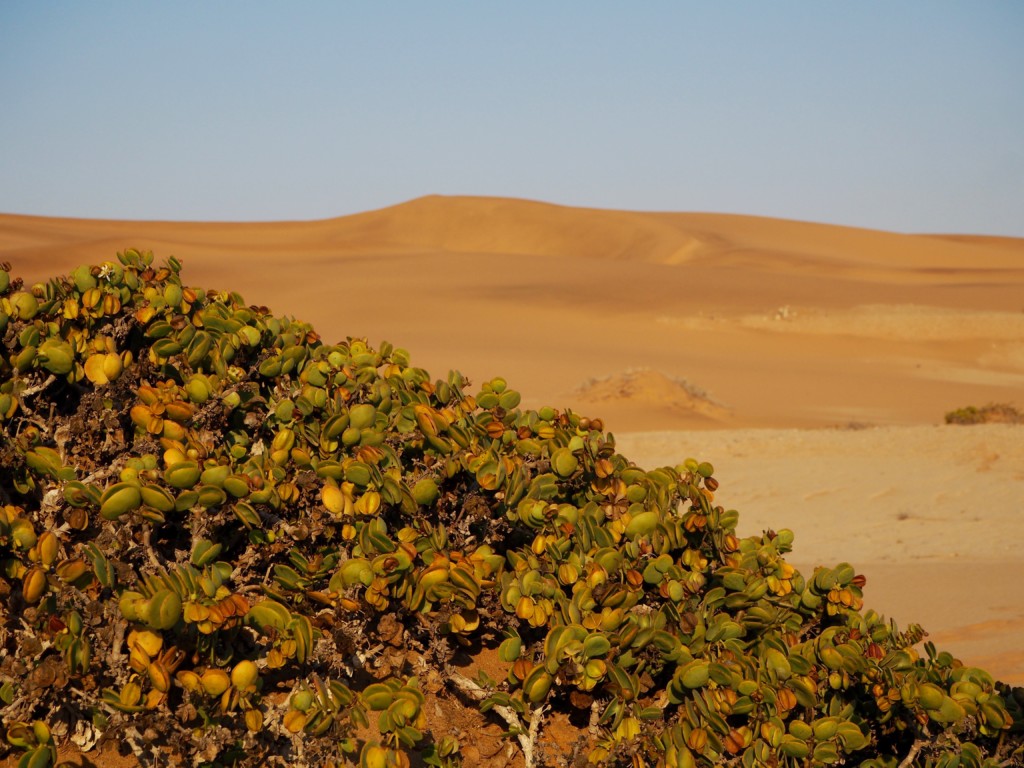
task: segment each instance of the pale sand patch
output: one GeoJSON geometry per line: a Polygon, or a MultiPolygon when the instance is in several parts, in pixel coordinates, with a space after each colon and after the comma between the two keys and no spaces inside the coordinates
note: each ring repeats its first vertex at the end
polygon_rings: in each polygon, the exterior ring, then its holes
{"type": "Polygon", "coordinates": [[[842,310],[783,305],[768,313],[712,318],[700,316],[658,318],[659,322],[682,326],[695,331],[705,331],[732,322],[738,327],[779,333],[842,336],[875,339],[922,342],[969,340],[1019,341],[1024,335],[1024,312],[992,312],[928,306],[902,305],[877,305],[868,304],[842,310]]]}
{"type": "Polygon", "coordinates": [[[992,424],[969,427],[943,426],[893,427],[850,430],[735,430],[664,433],[629,433],[616,436],[619,451],[643,467],[674,465],[691,456],[712,462],[721,485],[715,502],[740,511],[740,535],[752,535],[768,529],[790,528],[797,535],[790,559],[802,569],[848,561],[869,578],[864,602],[902,625],[921,622],[941,646],[972,664],[984,666],[1003,678],[1024,684],[1021,631],[1024,626],[1024,560],[1019,556],[1024,530],[1024,427],[992,424]]]}

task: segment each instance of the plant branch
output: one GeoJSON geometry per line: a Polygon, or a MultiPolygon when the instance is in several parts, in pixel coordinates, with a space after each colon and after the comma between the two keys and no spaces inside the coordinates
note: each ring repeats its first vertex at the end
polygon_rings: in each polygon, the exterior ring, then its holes
{"type": "MultiPolygon", "coordinates": [[[[527,732],[522,732],[523,723],[516,711],[509,707],[499,705],[495,705],[492,710],[497,714],[508,724],[510,728],[519,732],[517,736],[524,758],[525,768],[535,768],[539,765],[535,748],[546,706],[541,706],[535,710],[529,720],[527,732]]],[[[448,678],[460,692],[477,702],[483,701],[488,696],[487,692],[472,680],[450,667],[446,671],[448,678]]]]}
{"type": "Polygon", "coordinates": [[[906,757],[899,764],[898,768],[910,768],[921,749],[930,742],[920,739],[916,739],[912,745],[906,757]]]}

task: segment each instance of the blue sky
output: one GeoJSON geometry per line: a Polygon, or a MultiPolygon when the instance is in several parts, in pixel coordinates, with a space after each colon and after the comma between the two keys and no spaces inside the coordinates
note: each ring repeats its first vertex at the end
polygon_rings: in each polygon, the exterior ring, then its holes
{"type": "Polygon", "coordinates": [[[0,211],[88,217],[220,220],[312,219],[359,212],[433,193],[515,196],[566,204],[629,209],[747,213],[912,232],[967,232],[1024,236],[1024,2],[908,2],[460,2],[66,2],[3,0],[0,14],[0,211]]]}

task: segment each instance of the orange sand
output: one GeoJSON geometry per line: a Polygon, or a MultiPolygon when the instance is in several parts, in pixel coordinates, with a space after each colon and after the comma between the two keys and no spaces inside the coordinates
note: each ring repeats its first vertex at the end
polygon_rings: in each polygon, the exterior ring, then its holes
{"type": "Polygon", "coordinates": [[[868,576],[866,602],[901,623],[922,622],[939,645],[1018,684],[1024,684],[1024,561],[1014,549],[1024,538],[1024,426],[940,427],[944,412],[963,405],[1009,402],[1024,409],[1024,239],[944,235],[917,236],[743,216],[585,210],[507,199],[428,197],[388,209],[324,221],[245,224],[96,221],[0,215],[0,257],[30,283],[133,246],[181,258],[189,285],[236,289],[251,302],[309,320],[328,342],[355,335],[411,349],[414,362],[439,376],[456,367],[477,383],[499,373],[524,394],[524,405],[570,407],[601,418],[619,437],[623,452],[646,465],[678,462],[692,454],[717,464],[720,502],[741,511],[741,533],[788,526],[798,534],[792,560],[803,567],[849,560],[868,576]]]}

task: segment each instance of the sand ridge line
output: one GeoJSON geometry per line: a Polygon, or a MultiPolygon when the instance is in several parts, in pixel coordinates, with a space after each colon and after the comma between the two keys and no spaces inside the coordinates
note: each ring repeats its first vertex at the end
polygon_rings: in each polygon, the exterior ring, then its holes
{"type": "Polygon", "coordinates": [[[749,266],[770,267],[774,258],[783,270],[854,268],[885,272],[903,269],[1020,270],[1020,254],[1024,247],[1024,239],[994,238],[916,237],[887,232],[748,216],[713,214],[667,214],[568,207],[526,200],[482,197],[446,197],[433,195],[386,208],[348,216],[305,222],[202,222],[108,221],[0,215],[0,251],[15,247],[30,232],[47,232],[51,238],[89,240],[138,236],[148,240],[162,240],[164,234],[206,243],[248,242],[253,248],[268,242],[296,246],[311,242],[329,242],[338,251],[385,245],[405,245],[423,249],[579,256],[600,259],[626,259],[678,265],[699,261],[728,262],[730,258],[750,259],[749,266]]]}

